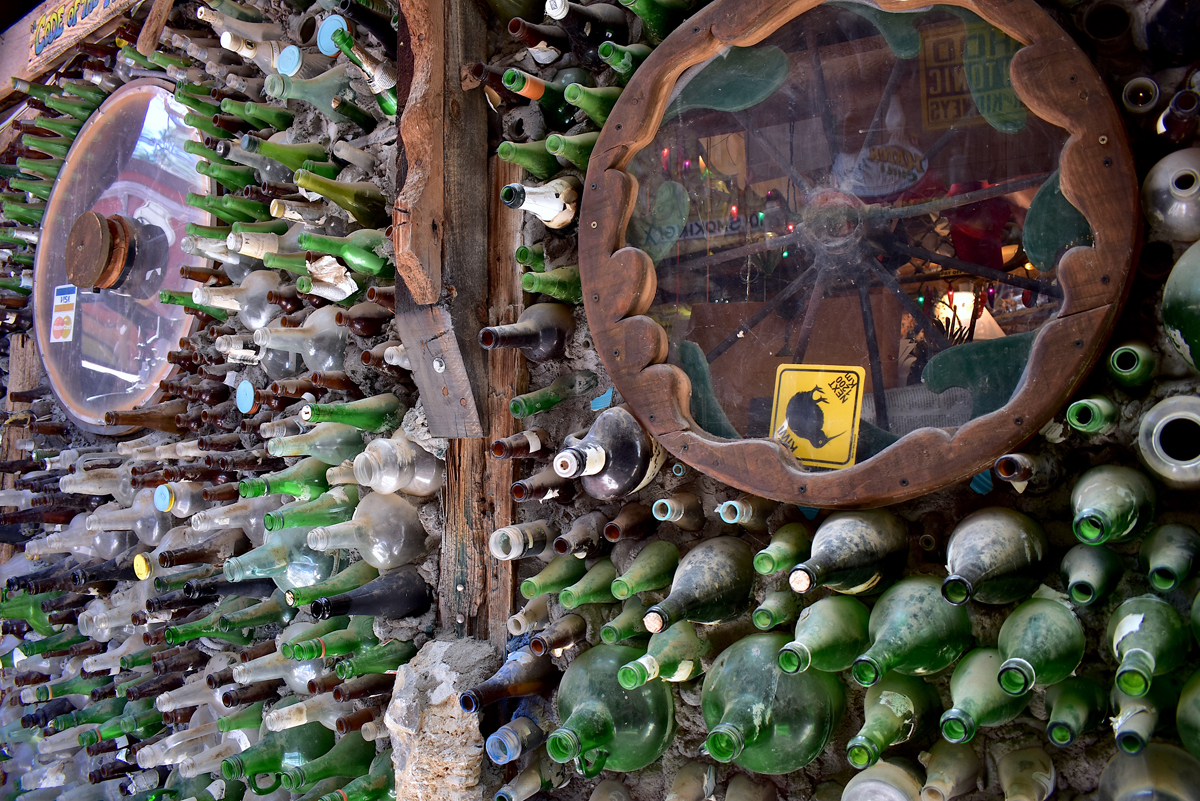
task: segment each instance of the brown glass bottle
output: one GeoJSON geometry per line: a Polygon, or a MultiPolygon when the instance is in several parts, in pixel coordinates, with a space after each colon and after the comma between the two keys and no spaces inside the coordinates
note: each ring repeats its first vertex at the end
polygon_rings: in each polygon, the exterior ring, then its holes
{"type": "Polygon", "coordinates": [[[551,458],[555,452],[548,433],[542,428],[534,427],[508,437],[498,439],[493,441],[490,447],[490,454],[497,459],[513,459],[526,458],[545,461],[551,458]]]}
{"type": "Polygon", "coordinates": [[[143,427],[177,434],[180,430],[175,421],[175,416],[187,412],[187,401],[178,399],[148,406],[134,410],[107,411],[104,416],[104,425],[109,426],[126,426],[143,427]]]}
{"type": "Polygon", "coordinates": [[[393,312],[395,311],[395,286],[374,286],[368,288],[366,294],[366,299],[393,312]]]}
{"type": "Polygon", "coordinates": [[[554,500],[565,504],[574,498],[576,492],[575,481],[560,476],[554,471],[553,466],[548,466],[526,478],[514,482],[510,488],[511,497],[518,502],[554,500]]]}
{"type": "Polygon", "coordinates": [[[335,324],[347,327],[353,333],[359,336],[368,337],[378,335],[395,317],[395,312],[373,302],[365,301],[356,304],[348,309],[337,311],[335,318],[335,324]]]}
{"type": "Polygon", "coordinates": [[[518,348],[531,361],[538,363],[562,358],[565,353],[566,346],[575,331],[575,322],[571,307],[557,303],[538,303],[527,308],[514,324],[482,328],[479,334],[479,344],[486,350],[497,348],[518,348]]]}
{"type": "Polygon", "coordinates": [[[537,656],[527,647],[510,654],[505,662],[493,676],[460,695],[460,706],[465,712],[474,713],[486,706],[505,698],[525,697],[544,693],[554,688],[561,676],[548,654],[542,657],[537,656]]]}
{"type": "Polygon", "coordinates": [[[604,538],[611,542],[616,542],[620,540],[642,538],[650,535],[657,528],[658,522],[653,516],[651,507],[637,502],[626,503],[616,517],[611,520],[604,528],[604,538]]]}

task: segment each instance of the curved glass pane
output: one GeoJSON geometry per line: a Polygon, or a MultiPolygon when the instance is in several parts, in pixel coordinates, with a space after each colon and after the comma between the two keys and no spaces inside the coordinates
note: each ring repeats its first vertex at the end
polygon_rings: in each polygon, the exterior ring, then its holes
{"type": "Polygon", "coordinates": [[[171,92],[153,81],[123,86],[92,115],[73,144],[48,203],[41,232],[34,275],[35,332],[50,381],[63,406],[79,424],[99,425],[106,411],[131,409],[149,400],[172,367],[165,357],[188,332],[192,320],[181,307],[162,304],[157,300],[158,289],[190,289],[195,284],[180,277],[179,267],[203,263],[178,248],[187,222],[210,224],[209,214],[184,203],[187,192],[208,193],[207,179],[194,170],[197,157],[183,150],[185,141],[198,138],[197,132],[183,121],[187,109],[174,101],[171,92]],[[93,293],[90,288],[79,288],[72,313],[64,256],[68,234],[77,216],[90,209],[104,215],[120,214],[158,226],[166,232],[170,245],[167,261],[143,275],[132,275],[119,287],[93,293]]]}
{"type": "Polygon", "coordinates": [[[1057,168],[1066,133],[1028,112],[1010,87],[1009,64],[1019,44],[966,10],[940,6],[898,15],[859,2],[829,2],[795,18],[755,47],[730,49],[682,74],[655,139],[629,165],[640,189],[625,241],[647,251],[657,264],[658,292],[651,314],[668,330],[671,360],[693,379],[692,414],[707,432],[729,438],[777,436],[809,467],[843,467],[860,462],[918,427],[951,428],[1003,406],[1019,383],[1037,330],[1057,314],[1063,296],[1054,269],[1065,248],[1090,242],[1091,228],[1058,191],[1057,168]]]}

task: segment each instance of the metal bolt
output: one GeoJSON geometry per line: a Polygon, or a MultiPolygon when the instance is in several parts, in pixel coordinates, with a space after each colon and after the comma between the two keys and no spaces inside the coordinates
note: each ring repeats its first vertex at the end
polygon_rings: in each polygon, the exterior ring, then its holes
{"type": "Polygon", "coordinates": [[[433,369],[436,373],[444,373],[446,369],[446,363],[442,357],[436,357],[433,361],[432,365],[433,369]]]}

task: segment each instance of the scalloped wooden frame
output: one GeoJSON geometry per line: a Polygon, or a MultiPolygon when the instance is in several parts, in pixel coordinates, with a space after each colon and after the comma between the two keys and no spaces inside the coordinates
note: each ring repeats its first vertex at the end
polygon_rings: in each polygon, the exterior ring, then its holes
{"type": "MultiPolygon", "coordinates": [[[[635,74],[610,115],[590,159],[579,221],[579,261],[586,314],[597,350],[616,387],[645,427],[678,459],[733,487],[780,501],[825,508],[868,508],[906,500],[971,478],[1034,435],[1062,407],[1098,359],[1127,294],[1140,233],[1138,187],[1124,125],[1101,78],[1084,53],[1034,0],[944,0],[943,4],[967,8],[1024,45],[1011,60],[1010,76],[1015,91],[1032,113],[1070,132],[1060,156],[1061,190],[1093,226],[1095,245],[1070,249],[1057,266],[1065,297],[1059,315],[1040,329],[1021,383],[1005,407],[951,430],[928,428],[916,430],[865,462],[832,472],[808,472],[778,443],[769,439],[724,440],[699,429],[689,412],[690,381],[680,368],[667,363],[667,332],[647,315],[656,291],[656,270],[648,254],[623,242],[637,192],[637,181],[624,169],[656,133],[677,79],[686,69],[713,56],[726,47],[755,45],[793,18],[821,4],[824,0],[718,0],[689,19],[656,48],[635,74]]],[[[913,7],[902,0],[876,0],[881,10],[898,11],[913,7]]]]}

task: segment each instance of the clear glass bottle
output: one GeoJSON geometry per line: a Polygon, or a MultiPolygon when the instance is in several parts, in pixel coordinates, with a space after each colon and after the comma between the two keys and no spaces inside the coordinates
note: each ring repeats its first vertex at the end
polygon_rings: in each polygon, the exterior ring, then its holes
{"type": "Polygon", "coordinates": [[[261,347],[301,354],[308,369],[315,372],[333,371],[341,367],[344,359],[347,336],[346,329],[336,324],[337,307],[330,305],[317,310],[310,315],[302,327],[291,329],[261,328],[254,332],[254,343],[261,347]]]}
{"type": "Polygon", "coordinates": [[[354,458],[354,477],[358,483],[380,493],[400,492],[420,497],[433,497],[440,491],[444,483],[445,471],[444,462],[418,445],[412,444],[402,430],[398,430],[389,438],[380,437],[369,442],[363,452],[354,458]]]}
{"type": "Polygon", "coordinates": [[[308,547],[318,551],[328,551],[332,549],[357,549],[364,561],[381,570],[388,570],[414,561],[424,553],[426,533],[415,506],[400,496],[375,492],[370,494],[356,507],[352,520],[314,528],[307,535],[308,547]]]}

